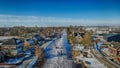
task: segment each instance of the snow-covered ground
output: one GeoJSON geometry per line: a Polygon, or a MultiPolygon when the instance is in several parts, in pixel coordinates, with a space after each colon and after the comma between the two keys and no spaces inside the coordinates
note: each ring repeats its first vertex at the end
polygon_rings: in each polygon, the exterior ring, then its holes
{"type": "Polygon", "coordinates": [[[8,39],[13,38],[17,38],[17,36],[0,36],[0,40],[8,39]]]}
{"type": "MultiPolygon", "coordinates": [[[[74,68],[74,65],[73,60],[69,60],[67,57],[67,54],[63,55],[65,52],[66,54],[66,49],[64,45],[66,45],[62,42],[64,42],[63,39],[65,37],[60,38],[58,41],[54,41],[56,42],[52,45],[54,46],[50,46],[52,47],[52,50],[48,51],[49,54],[59,55],[58,56],[51,58],[46,59],[44,64],[43,67],[44,68],[74,68]]],[[[67,36],[66,33],[65,35],[67,36]]],[[[64,33],[65,33],[65,32],[64,31],[64,33]]],[[[63,35],[64,35],[64,34],[63,33],[63,35]]]]}
{"type": "Polygon", "coordinates": [[[72,60],[68,60],[67,57],[68,56],[62,56],[58,57],[55,57],[51,59],[47,59],[43,67],[44,68],[73,68],[73,61],[72,60]]]}
{"type": "Polygon", "coordinates": [[[91,55],[93,56],[91,58],[87,58],[82,56],[82,55],[76,57],[84,61],[87,61],[91,63],[90,65],[89,63],[89,68],[107,68],[107,67],[96,59],[92,53],[91,55]]]}

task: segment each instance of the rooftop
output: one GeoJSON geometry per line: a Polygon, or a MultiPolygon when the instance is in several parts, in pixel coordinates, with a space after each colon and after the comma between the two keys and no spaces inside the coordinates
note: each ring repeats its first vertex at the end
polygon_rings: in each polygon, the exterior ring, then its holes
{"type": "Polygon", "coordinates": [[[16,45],[22,43],[20,42],[24,42],[20,39],[14,38],[10,38],[12,39],[7,39],[3,40],[2,45],[16,45]]]}
{"type": "Polygon", "coordinates": [[[120,43],[118,42],[111,42],[111,43],[113,46],[113,48],[118,48],[120,45],[120,43]]]}
{"type": "Polygon", "coordinates": [[[16,43],[14,39],[12,38],[13,39],[8,39],[3,41],[2,45],[16,45],[16,43]]]}

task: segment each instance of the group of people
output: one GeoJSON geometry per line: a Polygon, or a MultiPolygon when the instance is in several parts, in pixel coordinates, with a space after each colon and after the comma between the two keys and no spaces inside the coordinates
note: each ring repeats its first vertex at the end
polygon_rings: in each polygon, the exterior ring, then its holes
{"type": "Polygon", "coordinates": [[[57,52],[57,55],[63,55],[63,48],[59,46],[58,47],[55,43],[55,48],[57,52]]]}

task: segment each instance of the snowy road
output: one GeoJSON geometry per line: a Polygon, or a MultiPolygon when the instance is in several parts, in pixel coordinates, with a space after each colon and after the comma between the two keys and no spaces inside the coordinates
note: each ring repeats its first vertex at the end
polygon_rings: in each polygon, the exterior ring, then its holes
{"type": "Polygon", "coordinates": [[[51,46],[51,50],[47,51],[47,52],[49,55],[48,56],[54,55],[55,56],[51,58],[47,58],[45,61],[45,64],[44,62],[43,68],[74,68],[74,65],[73,60],[68,59],[67,52],[67,51],[64,45],[66,45],[64,43],[64,41],[65,43],[64,38],[68,38],[64,36],[67,36],[65,30],[64,32],[62,32],[66,34],[62,34],[65,35],[61,38],[57,40],[59,41],[54,41],[53,45],[51,46]]]}
{"type": "Polygon", "coordinates": [[[67,57],[65,56],[61,56],[63,57],[55,57],[51,59],[47,59],[43,67],[44,68],[73,68],[73,61],[71,60],[67,60],[67,57]]]}

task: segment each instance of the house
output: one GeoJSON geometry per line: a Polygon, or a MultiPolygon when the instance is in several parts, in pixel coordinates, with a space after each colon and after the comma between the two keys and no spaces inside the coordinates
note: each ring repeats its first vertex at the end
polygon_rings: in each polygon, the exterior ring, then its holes
{"type": "Polygon", "coordinates": [[[100,46],[99,47],[102,52],[104,52],[104,54],[106,54],[108,56],[117,57],[115,56],[120,56],[120,43],[118,42],[113,42],[109,43],[105,43],[100,46]]]}
{"type": "Polygon", "coordinates": [[[110,44],[113,44],[110,46],[109,44],[108,48],[110,52],[113,56],[120,56],[120,43],[115,42],[110,44]]]}
{"type": "Polygon", "coordinates": [[[117,49],[117,55],[120,56],[120,45],[117,49]]]}
{"type": "Polygon", "coordinates": [[[108,48],[105,47],[100,50],[104,53],[104,54],[108,56],[112,56],[111,53],[108,48]]]}
{"type": "MultiPolygon", "coordinates": [[[[28,45],[32,46],[35,45],[35,41],[32,39],[26,39],[26,42],[28,42],[28,45]]],[[[26,43],[25,42],[25,44],[26,44],[26,43]]]]}
{"type": "Polygon", "coordinates": [[[96,34],[109,34],[109,31],[108,31],[96,30],[96,34]]]}
{"type": "Polygon", "coordinates": [[[109,27],[107,26],[99,26],[98,28],[97,26],[96,33],[97,34],[109,34],[109,27]]]}
{"type": "Polygon", "coordinates": [[[35,46],[37,45],[35,41],[36,40],[30,39],[26,39],[24,42],[24,46],[25,44],[24,49],[25,53],[23,54],[34,54],[35,52],[35,46]]]}
{"type": "Polygon", "coordinates": [[[33,39],[35,42],[35,44],[41,46],[45,41],[45,39],[39,35],[37,34],[38,35],[34,35],[33,39]]]}
{"type": "Polygon", "coordinates": [[[79,35],[77,35],[77,37],[76,35],[74,39],[76,43],[80,43],[83,39],[83,37],[79,35]]]}
{"type": "Polygon", "coordinates": [[[15,38],[11,38],[11,39],[4,40],[2,44],[3,45],[0,45],[1,46],[1,50],[7,53],[7,56],[11,56],[9,57],[14,56],[22,55],[23,54],[23,50],[24,42],[20,39],[15,38]]]}
{"type": "Polygon", "coordinates": [[[84,30],[88,31],[92,31],[95,32],[97,28],[95,27],[88,27],[84,30]]]}
{"type": "Polygon", "coordinates": [[[33,39],[36,41],[40,41],[45,40],[41,37],[39,36],[41,35],[34,35],[33,39]]]}
{"type": "Polygon", "coordinates": [[[73,48],[73,50],[78,51],[82,51],[84,48],[84,46],[80,44],[76,44],[73,48]]]}
{"type": "Polygon", "coordinates": [[[53,35],[55,37],[60,38],[60,33],[56,32],[54,32],[53,35]]]}
{"type": "Polygon", "coordinates": [[[75,31],[74,36],[78,36],[79,35],[83,38],[85,34],[84,32],[76,32],[75,31]]]}
{"type": "Polygon", "coordinates": [[[120,42],[120,34],[107,34],[109,35],[105,35],[104,38],[107,42],[113,42],[111,41],[120,42]]]}

